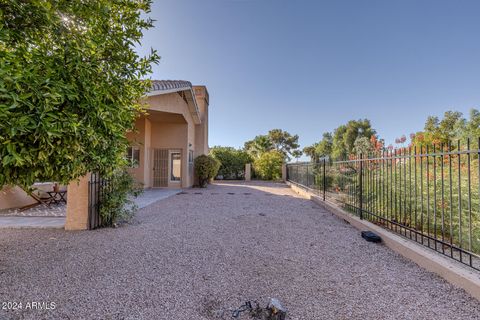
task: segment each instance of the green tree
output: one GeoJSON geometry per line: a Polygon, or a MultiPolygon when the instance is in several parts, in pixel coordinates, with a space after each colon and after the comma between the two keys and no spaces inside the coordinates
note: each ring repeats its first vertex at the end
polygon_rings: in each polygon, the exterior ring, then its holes
{"type": "Polygon", "coordinates": [[[465,122],[465,132],[463,133],[463,137],[464,139],[468,137],[474,141],[474,143],[478,143],[478,139],[480,138],[480,114],[479,110],[475,109],[471,109],[470,112],[469,116],[469,120],[465,122]]]}
{"type": "Polygon", "coordinates": [[[269,139],[273,145],[274,149],[278,151],[284,155],[286,159],[290,159],[291,156],[298,159],[302,154],[300,150],[299,151],[300,146],[298,142],[300,136],[296,135],[292,135],[286,131],[279,129],[273,129],[268,132],[269,139]]]}
{"type": "Polygon", "coordinates": [[[308,146],[303,148],[303,153],[307,155],[310,159],[312,162],[316,162],[318,160],[318,156],[316,150],[317,144],[312,144],[314,145],[308,146]]]}
{"type": "Polygon", "coordinates": [[[261,179],[266,180],[277,180],[281,178],[281,168],[283,163],[285,159],[284,154],[276,150],[272,150],[262,154],[259,158],[255,159],[254,164],[254,168],[255,172],[261,179]]]}
{"type": "Polygon", "coordinates": [[[252,140],[245,142],[244,146],[244,150],[250,155],[255,158],[257,158],[264,153],[270,151],[274,148],[272,143],[267,135],[258,135],[252,140]]]}
{"type": "Polygon", "coordinates": [[[440,121],[439,117],[433,116],[428,117],[425,123],[424,130],[416,133],[412,143],[418,146],[429,146],[442,144],[446,144],[454,140],[465,138],[469,135],[468,131],[472,129],[472,133],[476,132],[474,128],[476,121],[476,114],[474,108],[471,113],[471,118],[469,122],[464,119],[461,112],[453,111],[449,111],[445,112],[443,117],[440,121]]]}
{"type": "Polygon", "coordinates": [[[90,0],[79,1],[59,0],[27,1],[11,0],[0,2],[0,159],[2,166],[0,185],[17,184],[25,188],[40,180],[55,181],[66,183],[91,171],[111,171],[122,163],[127,145],[126,132],[133,129],[134,121],[142,110],[141,99],[150,86],[149,82],[140,80],[151,71],[151,64],[159,61],[155,50],[148,57],[139,57],[133,47],[141,40],[143,30],[152,27],[152,21],[144,16],[149,12],[151,0],[138,1],[90,0]]]}
{"type": "Polygon", "coordinates": [[[333,146],[333,137],[331,133],[329,132],[325,132],[322,139],[316,146],[316,151],[317,155],[321,158],[322,157],[329,156],[332,154],[333,146]]]}
{"type": "Polygon", "coordinates": [[[260,157],[263,153],[273,150],[275,150],[283,154],[285,159],[289,160],[293,157],[296,158],[302,155],[298,141],[299,137],[298,135],[292,135],[286,131],[279,129],[271,129],[267,135],[261,135],[257,136],[252,140],[245,142],[244,149],[247,153],[249,153],[252,157],[256,158],[260,157]]]}
{"type": "Polygon", "coordinates": [[[359,137],[355,140],[354,145],[354,153],[358,156],[363,155],[363,157],[368,157],[369,154],[374,151],[371,141],[372,140],[366,137],[359,137]]]}
{"type": "Polygon", "coordinates": [[[372,135],[376,134],[375,130],[371,127],[371,123],[367,118],[362,120],[353,120],[349,121],[346,125],[342,125],[335,129],[333,137],[332,156],[335,158],[345,158],[350,154],[354,153],[354,144],[357,138],[364,137],[370,139],[372,135]]]}
{"type": "Polygon", "coordinates": [[[247,152],[230,147],[216,146],[210,149],[210,154],[221,163],[218,175],[222,175],[225,179],[241,179],[244,175],[245,165],[253,161],[251,157],[247,152]]]}

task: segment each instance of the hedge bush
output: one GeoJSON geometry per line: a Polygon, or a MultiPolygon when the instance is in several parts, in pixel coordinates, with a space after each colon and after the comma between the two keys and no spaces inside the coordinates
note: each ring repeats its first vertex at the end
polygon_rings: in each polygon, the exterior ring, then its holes
{"type": "Polygon", "coordinates": [[[211,156],[205,155],[199,155],[195,160],[195,173],[198,178],[199,182],[199,186],[203,188],[207,186],[208,182],[212,179],[217,176],[221,163],[217,160],[211,156]]]}
{"type": "Polygon", "coordinates": [[[224,179],[243,179],[245,172],[245,165],[252,162],[252,158],[247,152],[230,147],[215,146],[210,150],[210,154],[221,163],[221,165],[218,172],[218,176],[224,179]]]}
{"type": "Polygon", "coordinates": [[[264,180],[277,180],[281,179],[282,174],[281,169],[284,162],[284,154],[275,150],[264,153],[258,158],[254,161],[254,168],[255,174],[259,177],[264,180]]]}
{"type": "Polygon", "coordinates": [[[100,209],[101,225],[103,227],[110,227],[122,222],[128,222],[135,214],[138,208],[133,199],[140,195],[143,191],[142,186],[134,180],[134,178],[128,173],[126,169],[119,169],[106,177],[107,183],[102,192],[102,196],[100,209]]]}

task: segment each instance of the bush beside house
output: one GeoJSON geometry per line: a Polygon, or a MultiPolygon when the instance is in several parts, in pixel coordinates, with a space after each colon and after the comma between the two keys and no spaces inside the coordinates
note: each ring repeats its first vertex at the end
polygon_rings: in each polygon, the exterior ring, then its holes
{"type": "Polygon", "coordinates": [[[138,184],[126,169],[118,169],[105,178],[107,182],[102,192],[102,197],[100,209],[101,226],[105,227],[109,227],[113,226],[117,223],[127,222],[132,219],[138,208],[133,199],[139,196],[143,191],[142,185],[138,184]]]}
{"type": "Polygon", "coordinates": [[[194,167],[195,165],[195,173],[197,177],[199,182],[199,186],[203,188],[207,186],[208,182],[217,176],[221,163],[216,159],[211,156],[207,155],[199,155],[195,160],[194,167]]]}

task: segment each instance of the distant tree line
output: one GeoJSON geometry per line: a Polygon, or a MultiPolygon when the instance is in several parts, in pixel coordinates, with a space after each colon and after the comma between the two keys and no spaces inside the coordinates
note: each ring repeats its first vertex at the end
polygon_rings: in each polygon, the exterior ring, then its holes
{"type": "MultiPolygon", "coordinates": [[[[368,119],[362,119],[358,120],[351,120],[344,124],[337,127],[333,132],[327,132],[323,133],[322,139],[312,145],[303,148],[303,153],[310,157],[313,162],[323,157],[328,156],[334,159],[345,159],[353,155],[366,155],[387,150],[391,150],[395,147],[392,143],[386,147],[384,139],[380,138],[368,119]]],[[[463,113],[456,111],[446,111],[442,119],[435,116],[428,116],[423,130],[409,135],[410,140],[407,144],[407,136],[403,135],[395,139],[396,146],[400,148],[413,147],[417,148],[435,145],[446,147],[449,142],[460,140],[464,144],[467,138],[476,139],[480,138],[480,112],[476,109],[471,109],[468,119],[464,118],[463,113]]],[[[472,143],[479,143],[475,141],[472,143]]]]}
{"type": "Polygon", "coordinates": [[[211,156],[218,160],[221,164],[217,177],[224,179],[240,179],[244,177],[244,168],[247,163],[253,163],[254,171],[258,178],[269,180],[275,180],[281,178],[281,165],[293,158],[299,158],[302,154],[298,140],[298,135],[292,135],[286,131],[279,129],[273,129],[264,135],[258,135],[255,138],[244,143],[244,147],[240,149],[236,149],[231,147],[216,146],[210,149],[211,156]]]}

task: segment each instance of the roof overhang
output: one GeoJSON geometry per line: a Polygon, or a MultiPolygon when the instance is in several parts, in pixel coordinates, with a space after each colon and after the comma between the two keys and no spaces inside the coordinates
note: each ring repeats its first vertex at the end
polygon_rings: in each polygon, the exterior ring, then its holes
{"type": "Polygon", "coordinates": [[[191,115],[195,124],[200,124],[201,122],[200,114],[198,106],[196,100],[194,91],[191,83],[187,81],[169,81],[167,80],[163,81],[154,80],[152,83],[152,90],[146,94],[147,97],[183,92],[185,100],[186,101],[191,115]]]}

